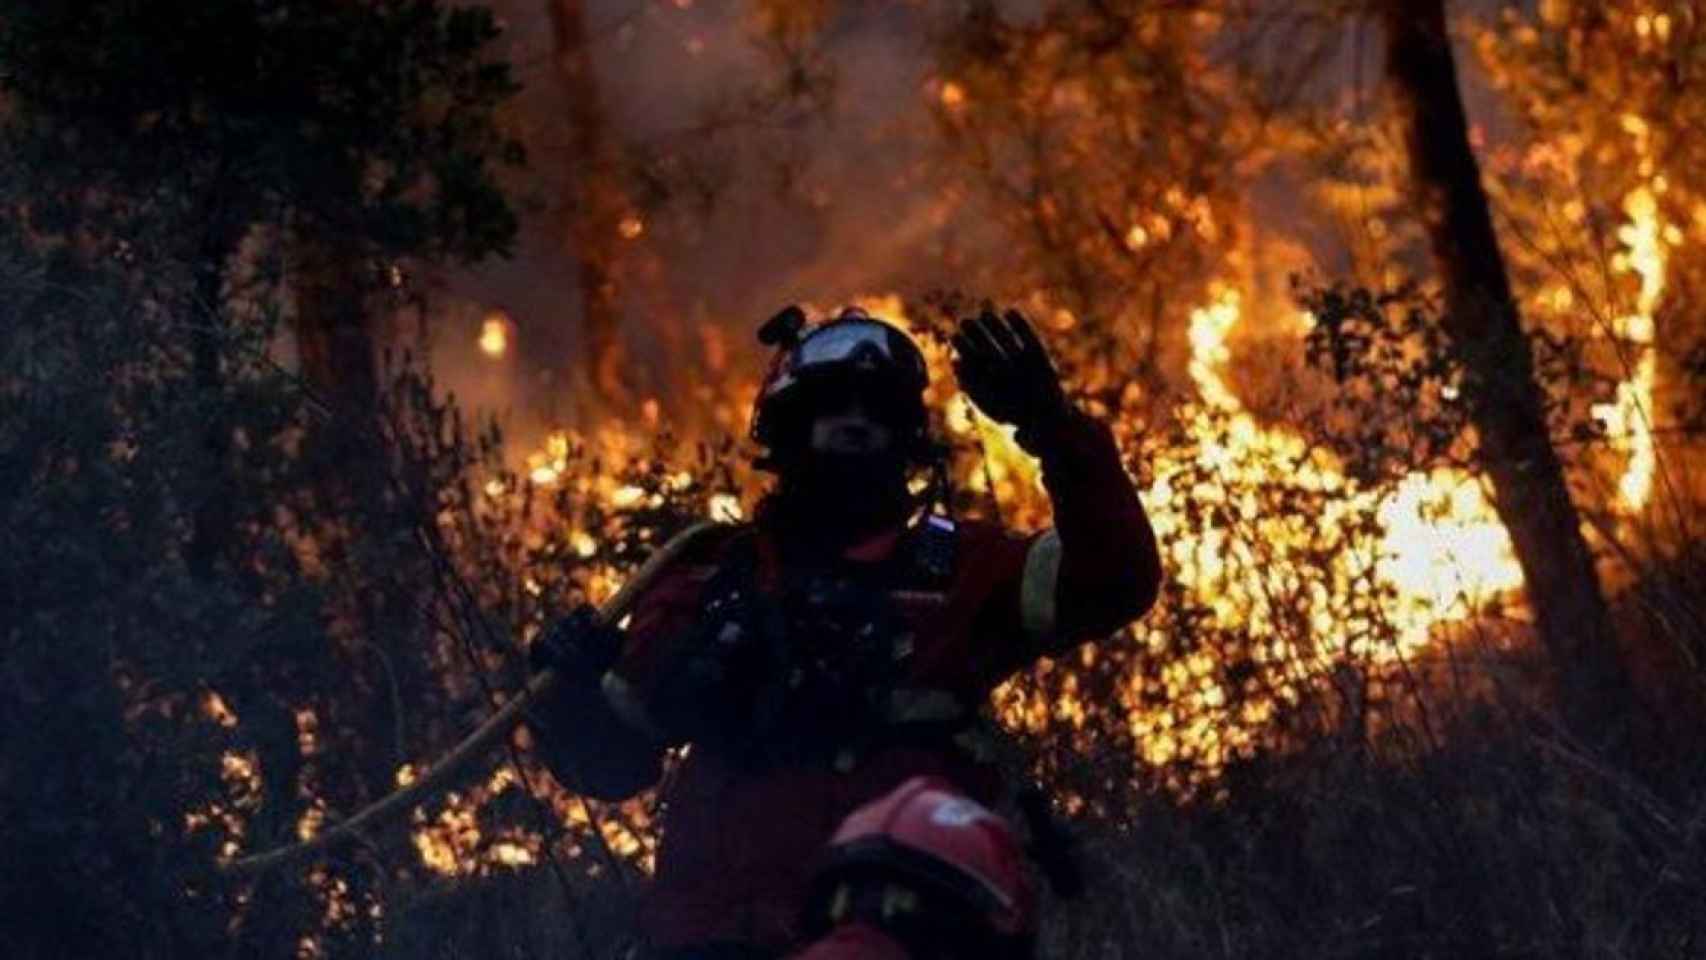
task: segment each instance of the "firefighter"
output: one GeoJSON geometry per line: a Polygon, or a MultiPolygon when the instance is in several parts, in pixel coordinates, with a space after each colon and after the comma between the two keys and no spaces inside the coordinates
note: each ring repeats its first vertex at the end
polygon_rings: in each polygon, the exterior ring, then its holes
{"type": "Polygon", "coordinates": [[[851,815],[835,832],[811,888],[800,925],[810,943],[790,960],[1030,960],[1035,954],[1036,900],[1018,834],[1008,822],[939,779],[917,777],[851,815]]]}
{"type": "Polygon", "coordinates": [[[1056,526],[1022,537],[987,522],[957,522],[927,506],[912,482],[942,460],[928,428],[924,357],[903,331],[854,309],[808,329],[802,311],[790,307],[765,326],[759,338],[778,350],[756,402],[751,431],[777,481],[750,521],[701,534],[640,598],[625,630],[601,628],[586,611],[545,632],[531,651],[536,667],[554,667],[568,680],[530,722],[544,760],[568,789],[611,800],[630,796],[660,781],[667,747],[686,745],[661,788],[662,840],[642,920],[659,958],[775,958],[793,944],[817,853],[847,815],[917,776],[937,777],[984,804],[996,803],[1002,788],[980,733],[979,708],[1001,680],[1039,659],[1115,632],[1150,608],[1162,577],[1153,532],[1105,427],[1070,404],[1043,345],[1021,314],[987,311],[961,323],[953,341],[959,386],[985,415],[1016,428],[1017,444],[1040,460],[1056,526]]]}

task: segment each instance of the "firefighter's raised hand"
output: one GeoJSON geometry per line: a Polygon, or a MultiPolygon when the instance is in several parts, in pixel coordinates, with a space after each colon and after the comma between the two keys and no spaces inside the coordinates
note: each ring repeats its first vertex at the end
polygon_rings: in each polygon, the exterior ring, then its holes
{"type": "Polygon", "coordinates": [[[1029,322],[1018,312],[1010,309],[1000,316],[987,307],[980,315],[963,320],[952,342],[955,349],[955,371],[960,385],[972,402],[986,415],[1000,423],[1016,426],[1018,443],[1033,454],[1070,409],[1054,366],[1029,322]]]}

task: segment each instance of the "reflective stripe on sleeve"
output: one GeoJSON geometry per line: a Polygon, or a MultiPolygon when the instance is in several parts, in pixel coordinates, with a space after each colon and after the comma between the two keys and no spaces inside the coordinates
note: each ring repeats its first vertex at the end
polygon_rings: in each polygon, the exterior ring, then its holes
{"type": "Polygon", "coordinates": [[[1051,529],[1039,537],[1028,550],[1021,582],[1020,603],[1022,625],[1027,636],[1033,640],[1042,641],[1052,638],[1057,625],[1057,606],[1056,591],[1061,561],[1061,543],[1058,533],[1051,529]]]}

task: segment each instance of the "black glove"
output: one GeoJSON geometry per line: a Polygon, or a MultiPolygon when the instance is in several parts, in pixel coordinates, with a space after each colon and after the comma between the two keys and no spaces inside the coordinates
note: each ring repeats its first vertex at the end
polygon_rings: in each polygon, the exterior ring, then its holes
{"type": "Polygon", "coordinates": [[[585,603],[548,627],[535,638],[528,651],[529,666],[535,672],[553,668],[565,679],[598,682],[617,661],[621,653],[624,638],[620,629],[603,623],[596,608],[585,603]]]}
{"type": "Polygon", "coordinates": [[[1028,321],[1017,311],[1009,310],[1001,317],[987,307],[978,317],[964,319],[952,341],[956,351],[955,373],[963,390],[983,413],[1000,423],[1016,426],[1019,445],[1035,455],[1071,410],[1052,362],[1028,321]]]}

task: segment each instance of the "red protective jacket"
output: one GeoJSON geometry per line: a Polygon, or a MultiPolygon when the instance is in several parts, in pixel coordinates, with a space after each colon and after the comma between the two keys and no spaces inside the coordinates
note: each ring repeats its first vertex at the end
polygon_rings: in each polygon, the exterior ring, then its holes
{"type": "MultiPolygon", "coordinates": [[[[1002,680],[1040,658],[1116,631],[1142,614],[1154,602],[1161,576],[1152,529],[1104,425],[1078,414],[1059,432],[1042,456],[1044,482],[1053,503],[1056,528],[1042,534],[1018,537],[987,523],[965,523],[958,529],[951,574],[928,590],[895,590],[892,601],[911,628],[895,709],[930,711],[948,700],[974,710],[1002,680]]],[[[985,804],[995,804],[998,785],[990,768],[943,744],[897,741],[838,755],[834,763],[787,765],[756,772],[725,761],[711,751],[691,749],[662,788],[662,842],[644,920],[655,945],[666,949],[713,941],[751,944],[780,951],[794,939],[796,918],[820,848],[847,814],[916,775],[945,777],[985,804]]],[[[635,733],[648,725],[648,697],[670,669],[671,650],[699,619],[708,585],[737,543],[755,537],[759,582],[766,591],[784,586],[793,570],[781,536],[761,523],[731,527],[666,570],[636,605],[623,657],[603,683],[610,713],[580,702],[543,723],[546,758],[572,788],[613,798],[641,790],[658,778],[660,746],[656,738],[635,733]],[[552,737],[558,726],[573,734],[552,737]]],[[[848,549],[842,561],[876,570],[905,542],[906,531],[894,529],[848,549]]]]}
{"type": "Polygon", "coordinates": [[[824,937],[797,953],[790,955],[789,960],[909,960],[909,955],[900,943],[878,929],[862,922],[840,926],[824,937]]]}

